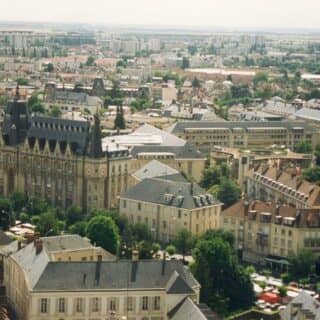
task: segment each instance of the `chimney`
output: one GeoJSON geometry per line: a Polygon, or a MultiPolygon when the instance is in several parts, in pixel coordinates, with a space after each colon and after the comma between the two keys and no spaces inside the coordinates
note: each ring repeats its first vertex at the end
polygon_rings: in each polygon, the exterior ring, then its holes
{"type": "Polygon", "coordinates": [[[137,250],[133,250],[132,253],[132,261],[138,261],[139,259],[139,251],[137,250]]]}
{"type": "Polygon", "coordinates": [[[165,275],[166,259],[166,251],[163,252],[162,268],[162,275],[165,275]]]}
{"type": "Polygon", "coordinates": [[[86,280],[87,276],[84,272],[83,277],[83,285],[86,285],[86,280]]]}
{"type": "Polygon", "coordinates": [[[43,243],[41,239],[39,238],[40,239],[35,239],[35,243],[36,253],[37,255],[40,254],[43,248],[43,243]]]}
{"type": "Polygon", "coordinates": [[[100,279],[101,269],[102,255],[98,255],[97,258],[96,268],[95,275],[95,284],[98,285],[99,285],[100,279]]]}

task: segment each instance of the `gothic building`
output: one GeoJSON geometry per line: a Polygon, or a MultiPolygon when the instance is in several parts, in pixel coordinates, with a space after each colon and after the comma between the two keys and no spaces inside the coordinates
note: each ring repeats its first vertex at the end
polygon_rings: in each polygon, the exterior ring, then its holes
{"type": "Polygon", "coordinates": [[[118,196],[127,189],[129,181],[129,165],[130,157],[128,151],[124,149],[102,150],[100,124],[97,114],[93,126],[87,122],[61,119],[29,114],[24,100],[20,100],[18,87],[15,97],[8,105],[2,125],[0,139],[0,195],[8,196],[15,191],[23,192],[28,195],[39,195],[54,205],[64,207],[74,204],[86,209],[95,208],[108,208],[116,206],[118,196]]]}

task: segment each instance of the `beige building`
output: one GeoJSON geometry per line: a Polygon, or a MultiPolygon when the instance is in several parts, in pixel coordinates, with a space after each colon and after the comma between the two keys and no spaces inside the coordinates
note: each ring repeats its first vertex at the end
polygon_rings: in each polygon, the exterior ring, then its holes
{"type": "Polygon", "coordinates": [[[267,148],[274,145],[284,146],[288,148],[293,149],[295,145],[301,141],[305,141],[315,146],[320,142],[320,138],[318,130],[306,123],[301,121],[271,121],[265,122],[243,121],[225,122],[203,121],[186,121],[182,122],[177,122],[170,132],[203,150],[209,150],[216,146],[236,148],[267,148]]]}
{"type": "Polygon", "coordinates": [[[141,182],[130,188],[120,196],[120,213],[128,218],[129,223],[144,223],[149,227],[155,239],[165,243],[174,239],[178,231],[185,228],[195,235],[200,235],[208,230],[220,227],[220,216],[222,204],[207,193],[195,183],[190,183],[180,174],[171,174],[151,178],[145,177],[141,182]]]}
{"type": "Polygon", "coordinates": [[[245,261],[263,264],[268,263],[275,267],[277,266],[286,267],[287,263],[285,259],[289,254],[296,253],[301,249],[308,249],[312,251],[316,254],[319,254],[320,244],[320,236],[319,209],[298,209],[289,205],[277,205],[271,202],[251,201],[241,200],[222,212],[221,221],[221,227],[232,232],[235,237],[235,246],[245,261]]]}
{"type": "MultiPolygon", "coordinates": [[[[82,250],[84,256],[86,251],[81,242],[76,245],[70,245],[69,241],[65,242],[66,247],[61,247],[57,239],[38,239],[6,257],[5,262],[4,283],[6,287],[8,303],[13,307],[17,314],[18,320],[55,320],[59,319],[70,320],[80,319],[85,320],[125,319],[130,320],[163,320],[167,319],[176,320],[183,319],[186,311],[190,320],[207,319],[198,306],[199,300],[200,286],[189,270],[180,261],[152,260],[138,260],[135,252],[132,260],[103,261],[100,255],[97,261],[83,260],[79,261],[75,250],[82,250]],[[52,258],[52,252],[56,252],[60,251],[59,256],[65,255],[64,251],[69,251],[66,256],[71,255],[71,259],[58,261],[52,258]]],[[[91,253],[87,252],[89,258],[91,253]]]]}
{"type": "Polygon", "coordinates": [[[281,169],[276,165],[262,164],[257,167],[250,169],[247,175],[246,182],[247,196],[251,199],[258,199],[264,201],[270,201],[277,204],[286,204],[294,206],[298,208],[320,208],[320,187],[307,181],[302,178],[300,170],[297,168],[293,168],[287,172],[281,169]]]}

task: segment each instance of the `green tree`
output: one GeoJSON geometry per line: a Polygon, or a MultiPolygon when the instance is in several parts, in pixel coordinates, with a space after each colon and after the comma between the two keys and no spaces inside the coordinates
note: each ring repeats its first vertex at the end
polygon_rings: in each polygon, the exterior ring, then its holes
{"type": "Polygon", "coordinates": [[[52,210],[47,210],[49,211],[43,213],[39,215],[39,219],[37,224],[36,225],[36,229],[39,231],[42,236],[47,236],[58,235],[60,231],[59,225],[59,221],[57,217],[55,212],[52,210]]]}
{"type": "Polygon", "coordinates": [[[197,77],[193,77],[195,78],[192,80],[192,87],[195,88],[200,88],[201,87],[201,83],[199,79],[197,77]]]}
{"type": "Polygon", "coordinates": [[[109,217],[107,217],[100,215],[94,217],[89,221],[87,229],[87,235],[92,242],[108,251],[113,254],[117,254],[118,250],[119,242],[119,232],[117,227],[114,221],[109,217]]]}
{"type": "Polygon", "coordinates": [[[221,239],[226,242],[228,242],[231,247],[233,247],[235,242],[235,237],[233,233],[229,231],[222,229],[213,229],[205,232],[201,237],[202,240],[212,240],[217,238],[221,239]]]}
{"type": "Polygon", "coordinates": [[[309,143],[303,140],[299,142],[294,146],[294,151],[298,153],[312,153],[312,145],[309,143]]]}
{"type": "Polygon", "coordinates": [[[194,239],[191,232],[184,228],[180,230],[179,230],[175,238],[175,239],[174,243],[179,253],[181,253],[183,257],[183,260],[185,260],[185,255],[189,253],[192,248],[194,241],[194,239]]]}
{"type": "Polygon", "coordinates": [[[26,85],[30,84],[29,83],[28,79],[22,78],[18,78],[17,80],[17,84],[21,86],[26,85]]]}
{"type": "Polygon", "coordinates": [[[60,118],[58,117],[60,117],[62,113],[59,107],[57,106],[53,106],[51,110],[50,111],[49,115],[52,117],[60,118]]]}
{"type": "Polygon", "coordinates": [[[83,221],[79,221],[69,227],[69,232],[72,234],[77,234],[83,237],[86,236],[87,224],[87,222],[83,221]]]}
{"type": "Polygon", "coordinates": [[[174,255],[176,252],[176,247],[174,245],[170,245],[166,247],[166,251],[169,255],[170,256],[174,255]]]}
{"type": "Polygon", "coordinates": [[[23,208],[26,207],[27,203],[27,199],[25,195],[21,192],[13,192],[10,198],[11,206],[14,212],[19,215],[23,208]]]}
{"type": "Polygon", "coordinates": [[[310,250],[302,249],[296,254],[294,254],[288,257],[289,267],[288,271],[289,275],[292,279],[299,279],[306,278],[315,271],[315,264],[316,258],[314,254],[310,250]]]}
{"type": "Polygon", "coordinates": [[[111,105],[113,105],[113,100],[110,96],[106,96],[104,99],[104,106],[107,107],[111,105]]]}
{"type": "Polygon", "coordinates": [[[93,56],[89,56],[87,59],[86,64],[86,66],[93,66],[95,61],[95,58],[93,56]]]}
{"type": "Polygon", "coordinates": [[[304,170],[302,174],[303,178],[310,182],[320,183],[320,166],[316,166],[314,167],[308,168],[304,170]]]}
{"type": "Polygon", "coordinates": [[[222,175],[221,169],[219,166],[215,165],[204,170],[203,174],[202,175],[202,179],[200,183],[203,188],[208,189],[213,186],[221,183],[222,175]]]}
{"type": "Polygon", "coordinates": [[[118,108],[116,116],[114,122],[114,129],[125,129],[126,127],[123,111],[122,107],[121,107],[119,108],[118,108]]]}
{"type": "Polygon", "coordinates": [[[220,201],[224,204],[224,207],[228,207],[230,206],[239,200],[241,196],[241,189],[236,183],[229,179],[223,179],[219,187],[218,193],[217,196],[220,201]]]}
{"type": "Polygon", "coordinates": [[[224,315],[232,311],[249,308],[252,304],[255,298],[252,284],[249,275],[242,266],[238,263],[235,252],[231,245],[218,236],[208,240],[201,239],[199,240],[193,253],[194,257],[194,263],[192,269],[197,279],[201,285],[201,300],[213,308],[222,315],[224,315]]]}
{"type": "Polygon", "coordinates": [[[48,63],[47,67],[46,65],[46,70],[45,71],[50,73],[54,71],[54,67],[52,63],[48,63]]]}
{"type": "Polygon", "coordinates": [[[253,80],[254,83],[257,84],[261,82],[268,82],[268,74],[264,72],[258,72],[255,76],[253,80]]]}
{"type": "Polygon", "coordinates": [[[69,226],[74,224],[77,222],[85,219],[85,213],[83,209],[77,206],[73,205],[67,208],[65,218],[66,216],[66,225],[69,226]]]}
{"type": "Polygon", "coordinates": [[[15,222],[15,217],[12,211],[11,204],[9,200],[9,199],[4,198],[0,198],[0,228],[3,230],[8,230],[11,225],[15,222]]]}
{"type": "Polygon", "coordinates": [[[182,67],[181,65],[182,69],[188,69],[190,67],[190,63],[188,58],[187,57],[183,57],[182,62],[182,67]]]}

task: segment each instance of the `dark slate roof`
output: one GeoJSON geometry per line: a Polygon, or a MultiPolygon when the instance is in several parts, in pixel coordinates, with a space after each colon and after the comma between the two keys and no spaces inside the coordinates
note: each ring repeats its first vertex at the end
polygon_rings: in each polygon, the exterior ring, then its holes
{"type": "Polygon", "coordinates": [[[174,260],[165,262],[165,267],[163,273],[163,261],[157,260],[141,260],[137,262],[126,260],[120,260],[113,262],[109,261],[95,262],[49,262],[39,278],[33,289],[36,291],[57,290],[99,290],[148,289],[165,289],[174,272],[177,272],[182,279],[187,283],[189,287],[194,287],[199,285],[190,272],[180,261],[174,260]],[[135,274],[134,281],[132,281],[132,273],[133,267],[135,274]]]}
{"type": "Polygon", "coordinates": [[[78,235],[65,235],[61,236],[45,237],[40,238],[42,239],[44,248],[49,252],[59,251],[64,250],[73,250],[87,248],[91,248],[92,246],[89,240],[78,235]]]}
{"type": "Polygon", "coordinates": [[[237,128],[247,129],[250,128],[276,128],[283,127],[290,130],[297,127],[304,128],[311,131],[317,131],[314,127],[307,123],[302,121],[270,121],[266,122],[250,121],[206,121],[182,121],[176,123],[172,130],[172,134],[182,134],[185,129],[192,128],[204,129],[209,128],[226,128],[231,130],[237,128]]]}
{"type": "Polygon", "coordinates": [[[121,195],[121,198],[153,203],[189,209],[207,206],[217,202],[210,196],[210,203],[197,204],[195,197],[204,196],[207,192],[195,183],[166,180],[161,177],[157,178],[149,178],[145,179],[129,189],[121,195]],[[171,201],[167,199],[171,196],[171,201]]]}
{"type": "Polygon", "coordinates": [[[185,319],[192,320],[206,320],[210,319],[206,317],[199,308],[191,299],[187,297],[178,303],[168,314],[168,319],[173,320],[187,320],[185,319]]]}
{"type": "Polygon", "coordinates": [[[136,146],[132,148],[131,153],[132,156],[136,158],[139,153],[173,153],[177,159],[205,159],[206,157],[198,150],[193,146],[189,144],[187,144],[183,146],[136,146]]]}
{"type": "Polygon", "coordinates": [[[194,291],[180,275],[175,271],[170,280],[167,286],[167,293],[170,294],[192,294],[196,293],[194,291]]]}
{"type": "Polygon", "coordinates": [[[90,125],[89,122],[81,121],[69,120],[57,118],[48,117],[40,116],[36,115],[31,118],[31,122],[30,127],[28,131],[28,137],[31,137],[39,139],[52,140],[59,142],[64,142],[75,145],[75,149],[77,154],[84,154],[86,150],[88,141],[90,125]]]}

